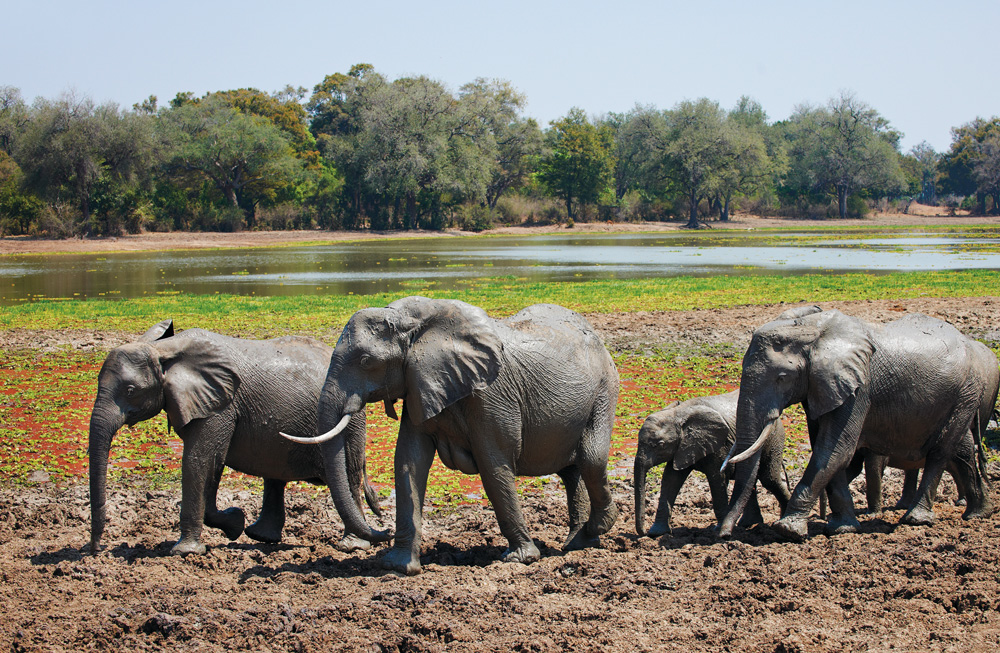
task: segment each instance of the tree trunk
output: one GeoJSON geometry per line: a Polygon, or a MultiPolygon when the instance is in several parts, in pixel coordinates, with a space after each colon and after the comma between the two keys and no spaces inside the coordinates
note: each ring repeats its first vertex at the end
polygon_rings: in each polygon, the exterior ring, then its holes
{"type": "Polygon", "coordinates": [[[722,204],[720,212],[720,221],[727,222],[729,221],[730,213],[730,197],[726,196],[722,204]]]}
{"type": "Polygon", "coordinates": [[[847,215],[847,203],[848,189],[847,185],[837,185],[838,205],[839,215],[841,219],[846,219],[847,215]]]}
{"type": "Polygon", "coordinates": [[[689,215],[689,220],[685,227],[694,229],[698,227],[698,206],[700,199],[693,191],[689,195],[690,210],[689,215]]]}

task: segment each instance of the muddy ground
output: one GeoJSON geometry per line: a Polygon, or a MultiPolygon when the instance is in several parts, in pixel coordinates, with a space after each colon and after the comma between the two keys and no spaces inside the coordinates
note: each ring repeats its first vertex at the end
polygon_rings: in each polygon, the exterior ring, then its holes
{"type": "MultiPolygon", "coordinates": [[[[1000,649],[1000,516],[966,523],[953,503],[955,488],[946,476],[937,508],[939,523],[923,528],[896,525],[902,511],[861,516],[861,533],[827,538],[817,516],[805,544],[782,542],[765,526],[738,530],[731,541],[716,540],[706,482],[692,477],[679,496],[672,534],[657,540],[635,536],[631,477],[626,464],[612,479],[621,518],[600,548],[565,554],[559,550],[566,526],[566,503],[557,482],[521,498],[543,560],[529,566],[498,562],[505,545],[489,506],[429,507],[425,518],[422,575],[407,578],[381,570],[379,558],[385,546],[349,554],[334,547],[342,529],[330,498],[290,493],[284,542],[265,546],[242,537],[231,543],[218,531],[205,530],[206,556],[175,558],[168,553],[179,532],[179,488],[110,484],[106,549],[97,556],[84,552],[89,538],[88,488],[83,483],[57,486],[38,477],[22,485],[0,487],[0,651],[165,650],[327,651],[332,650],[584,651],[687,650],[693,651],[992,650],[1000,649]]],[[[612,349],[704,348],[736,357],[755,326],[770,320],[787,305],[698,311],[589,316],[612,349]]],[[[916,310],[947,319],[967,333],[994,342],[1000,340],[1000,299],[987,288],[981,298],[822,303],[879,323],[916,310]]],[[[0,347],[109,349],[136,334],[19,331],[0,334],[0,347]]],[[[238,505],[255,518],[261,497],[238,486],[220,490],[220,506],[238,505]]],[[[886,502],[891,506],[901,490],[901,473],[888,471],[886,502]]],[[[992,463],[993,501],[1000,506],[1000,465],[992,463]]],[[[777,519],[777,502],[761,493],[767,520],[777,519]]],[[[862,479],[853,485],[858,510],[864,507],[862,479]]],[[[796,482],[803,461],[789,461],[789,477],[796,482]]],[[[394,510],[391,497],[382,504],[390,523],[394,510]]],[[[651,521],[657,488],[652,487],[647,519],[651,521]]]]}
{"type": "MultiPolygon", "coordinates": [[[[264,546],[243,537],[231,543],[219,532],[206,530],[207,556],[179,558],[167,554],[178,533],[179,487],[149,488],[111,483],[105,551],[96,556],[85,553],[90,519],[86,485],[57,486],[46,482],[0,488],[0,651],[154,650],[222,651],[431,650],[573,650],[618,651],[684,649],[702,651],[983,650],[1000,648],[1000,517],[966,523],[951,502],[955,486],[944,480],[937,526],[920,528],[896,525],[902,511],[862,516],[862,533],[827,538],[818,516],[804,545],[779,541],[766,526],[738,531],[731,541],[716,540],[705,481],[691,479],[679,497],[672,534],[656,540],[635,536],[631,474],[620,467],[612,486],[622,516],[600,549],[564,554],[559,549],[566,526],[565,498],[557,484],[523,495],[525,512],[544,559],[530,566],[498,562],[505,545],[490,507],[477,505],[430,509],[425,520],[422,575],[406,578],[380,569],[381,546],[367,552],[342,553],[335,547],[341,527],[330,498],[291,494],[284,542],[264,546]]],[[[752,326],[773,318],[784,306],[685,312],[590,316],[613,348],[745,346],[752,326]]],[[[880,322],[914,309],[950,319],[966,332],[995,341],[1000,320],[1000,297],[825,304],[880,322]]],[[[260,497],[243,488],[223,488],[219,505],[238,505],[254,517],[260,497]]],[[[77,347],[110,348],[121,335],[77,333],[60,340],[77,347]]],[[[58,335],[23,333],[0,346],[60,344],[58,335]]],[[[885,494],[890,505],[900,493],[901,474],[890,471],[885,494]]],[[[768,520],[777,519],[777,504],[762,494],[768,520]]],[[[864,507],[862,480],[854,484],[857,506],[864,507]]],[[[801,464],[788,469],[793,484],[801,472],[801,464]]],[[[991,465],[992,478],[1000,479],[1000,466],[991,465]]],[[[391,497],[383,507],[393,516],[391,497]]]]}

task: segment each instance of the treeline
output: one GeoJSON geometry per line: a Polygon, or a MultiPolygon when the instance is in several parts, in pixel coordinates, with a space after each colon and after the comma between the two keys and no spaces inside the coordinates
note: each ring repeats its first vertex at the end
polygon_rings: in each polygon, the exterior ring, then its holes
{"type": "Polygon", "coordinates": [[[669,110],[640,105],[626,113],[590,117],[576,107],[544,129],[523,113],[526,98],[505,81],[478,79],[452,92],[439,82],[422,76],[389,80],[365,63],[346,72],[329,75],[311,90],[290,87],[271,94],[252,89],[221,91],[198,97],[182,92],[161,108],[155,95],[128,110],[72,94],[26,103],[17,88],[0,86],[0,235],[113,235],[151,230],[332,229],[486,229],[496,224],[685,219],[693,227],[706,220],[727,220],[732,210],[803,217],[846,217],[915,200],[983,213],[1000,211],[1000,118],[980,119],[955,128],[950,150],[939,154],[925,142],[902,154],[899,133],[873,108],[847,92],[820,106],[801,105],[786,121],[771,121],[760,104],[746,96],[730,111],[707,99],[681,102],[669,110]]]}

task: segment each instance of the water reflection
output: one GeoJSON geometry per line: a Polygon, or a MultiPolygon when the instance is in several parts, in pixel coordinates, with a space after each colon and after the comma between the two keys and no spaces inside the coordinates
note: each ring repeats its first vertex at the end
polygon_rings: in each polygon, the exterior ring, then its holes
{"type": "Polygon", "coordinates": [[[156,293],[226,293],[268,295],[395,292],[403,289],[419,292],[421,288],[456,288],[478,279],[503,276],[533,281],[577,281],[601,278],[636,278],[664,276],[773,273],[800,274],[816,272],[972,269],[1000,269],[1000,240],[961,235],[854,238],[831,239],[808,234],[744,235],[727,233],[719,236],[646,234],[472,238],[443,238],[361,242],[290,248],[18,257],[0,257],[0,304],[43,298],[134,297],[156,293]]]}

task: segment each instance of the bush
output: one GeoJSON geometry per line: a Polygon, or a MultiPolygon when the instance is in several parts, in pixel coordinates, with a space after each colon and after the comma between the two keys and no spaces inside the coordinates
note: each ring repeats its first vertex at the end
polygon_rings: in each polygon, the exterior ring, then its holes
{"type": "Polygon", "coordinates": [[[256,217],[256,230],[292,230],[311,229],[316,226],[311,211],[306,207],[298,206],[292,203],[283,203],[272,207],[259,208],[256,217]]]}
{"type": "Polygon", "coordinates": [[[464,205],[459,208],[456,216],[458,227],[466,231],[479,232],[485,231],[493,228],[494,224],[493,212],[489,207],[478,205],[464,205]]]}

